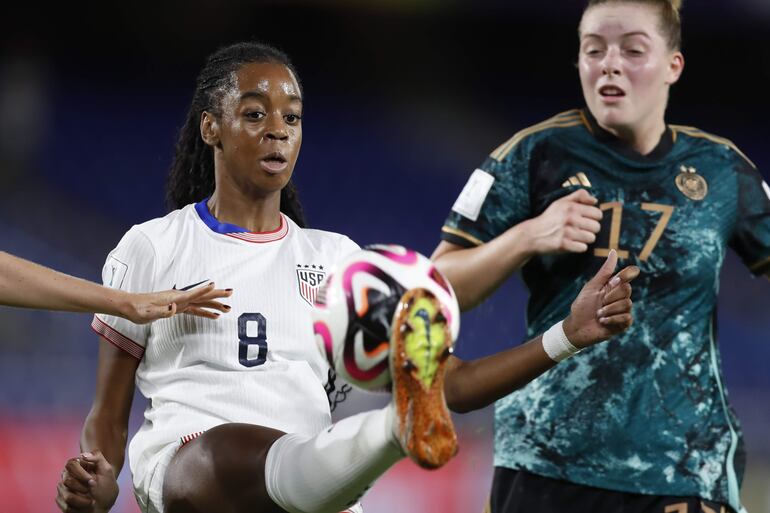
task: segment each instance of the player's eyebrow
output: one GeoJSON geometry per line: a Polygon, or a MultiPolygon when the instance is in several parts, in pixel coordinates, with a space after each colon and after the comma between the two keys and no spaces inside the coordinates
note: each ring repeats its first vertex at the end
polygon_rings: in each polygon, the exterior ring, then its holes
{"type": "MultiPolygon", "coordinates": [[[[240,99],[241,101],[252,98],[261,99],[266,99],[267,95],[259,91],[253,90],[247,91],[241,94],[240,99]]],[[[302,102],[302,98],[296,95],[289,95],[289,101],[297,101],[302,102]]]]}
{"type": "MultiPolygon", "coordinates": [[[[621,35],[622,38],[626,38],[636,36],[641,36],[645,37],[649,39],[650,37],[648,33],[644,31],[631,31],[633,32],[628,32],[621,35]]],[[[586,33],[582,35],[582,38],[591,38],[604,39],[604,37],[598,34],[592,33],[586,33]]]]}

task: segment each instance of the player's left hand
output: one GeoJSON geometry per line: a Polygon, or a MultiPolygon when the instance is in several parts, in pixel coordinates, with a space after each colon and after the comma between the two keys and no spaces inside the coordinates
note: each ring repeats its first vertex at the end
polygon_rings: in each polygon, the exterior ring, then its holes
{"type": "Polygon", "coordinates": [[[99,450],[80,454],[80,462],[84,469],[91,475],[91,479],[88,481],[89,491],[94,500],[94,508],[97,513],[103,511],[109,511],[116,501],[119,491],[115,473],[111,465],[99,450]]]}
{"type": "Polygon", "coordinates": [[[66,464],[57,487],[57,493],[56,504],[63,513],[99,513],[108,512],[114,504],[119,493],[119,489],[113,468],[98,449],[69,459],[66,464]]]}
{"type": "Polygon", "coordinates": [[[216,289],[213,282],[205,286],[188,291],[170,290],[152,293],[129,294],[129,300],[123,309],[125,318],[137,324],[144,324],[160,319],[170,317],[178,313],[185,313],[206,318],[217,319],[221,312],[226,313],[230,311],[230,306],[215,300],[232,296],[232,289],[216,289]]]}
{"type": "Polygon", "coordinates": [[[633,322],[631,293],[632,294],[631,282],[641,273],[637,266],[627,266],[613,276],[618,260],[617,253],[612,249],[607,259],[595,276],[584,286],[571,306],[571,313],[564,322],[563,326],[566,336],[575,347],[582,348],[595,344],[627,330],[633,322]]]}
{"type": "Polygon", "coordinates": [[[62,471],[60,480],[57,486],[57,491],[56,504],[63,513],[70,513],[77,512],[92,513],[94,510],[95,502],[90,492],[89,482],[93,477],[84,469],[80,457],[75,458],[70,458],[62,471]]]}

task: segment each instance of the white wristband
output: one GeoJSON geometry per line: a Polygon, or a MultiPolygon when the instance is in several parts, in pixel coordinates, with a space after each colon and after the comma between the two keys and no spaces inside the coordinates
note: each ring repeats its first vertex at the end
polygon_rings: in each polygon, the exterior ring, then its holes
{"type": "Polygon", "coordinates": [[[560,321],[544,333],[542,337],[542,342],[543,348],[549,357],[554,361],[559,362],[579,352],[579,349],[572,344],[568,339],[563,328],[563,321],[560,321]]]}

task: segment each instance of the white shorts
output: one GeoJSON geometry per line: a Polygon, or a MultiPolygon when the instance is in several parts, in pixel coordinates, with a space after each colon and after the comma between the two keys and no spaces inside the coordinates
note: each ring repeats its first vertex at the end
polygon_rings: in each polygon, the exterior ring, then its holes
{"type": "MultiPolygon", "coordinates": [[[[134,475],[134,493],[139,506],[142,513],[163,513],[164,508],[162,495],[165,473],[171,461],[179,449],[188,442],[203,433],[199,432],[168,444],[155,454],[148,464],[144,468],[143,475],[134,475]]],[[[363,513],[363,508],[360,501],[341,513],[363,513]]]]}
{"type": "Polygon", "coordinates": [[[157,452],[143,469],[143,475],[134,475],[133,483],[135,496],[140,508],[143,513],[163,513],[163,498],[162,496],[165,473],[171,461],[178,450],[184,443],[181,439],[170,443],[157,452]]]}

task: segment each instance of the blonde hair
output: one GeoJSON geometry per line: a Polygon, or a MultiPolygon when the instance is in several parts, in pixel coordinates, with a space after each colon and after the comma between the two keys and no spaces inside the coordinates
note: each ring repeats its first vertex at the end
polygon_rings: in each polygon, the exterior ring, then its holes
{"type": "Polygon", "coordinates": [[[667,43],[670,50],[678,51],[681,47],[681,21],[680,12],[682,5],[682,0],[589,0],[587,5],[583,12],[583,16],[592,7],[605,4],[633,3],[652,6],[658,8],[660,13],[660,31],[667,43]]]}

